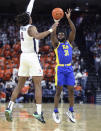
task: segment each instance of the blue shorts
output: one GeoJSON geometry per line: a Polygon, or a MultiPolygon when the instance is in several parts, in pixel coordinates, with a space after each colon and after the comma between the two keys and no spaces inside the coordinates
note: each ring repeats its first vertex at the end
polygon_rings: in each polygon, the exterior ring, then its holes
{"type": "Polygon", "coordinates": [[[62,85],[70,86],[74,86],[75,84],[75,80],[72,66],[56,66],[55,71],[55,86],[64,86],[62,85]]]}

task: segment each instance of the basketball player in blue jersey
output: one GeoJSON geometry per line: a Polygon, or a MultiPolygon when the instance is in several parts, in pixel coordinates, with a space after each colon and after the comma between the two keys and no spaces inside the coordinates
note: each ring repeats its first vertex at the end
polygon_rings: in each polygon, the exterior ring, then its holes
{"type": "Polygon", "coordinates": [[[20,65],[18,73],[19,78],[18,81],[18,87],[15,88],[12,94],[11,99],[6,110],[5,111],[6,120],[8,121],[12,121],[12,112],[15,99],[17,98],[21,90],[24,86],[26,79],[31,76],[34,83],[35,89],[35,98],[36,102],[37,112],[33,113],[33,116],[40,121],[40,122],[45,123],[44,117],[43,116],[41,107],[42,99],[42,93],[41,82],[43,74],[43,71],[40,65],[37,53],[36,52],[34,49],[35,47],[34,48],[33,38],[36,39],[42,39],[54,31],[58,25],[58,24],[55,23],[52,27],[52,28],[47,31],[40,33],[38,32],[36,27],[31,25],[32,24],[32,20],[31,15],[30,17],[32,11],[34,0],[30,0],[29,4],[25,13],[23,13],[17,16],[17,22],[20,26],[20,30],[21,48],[22,52],[20,58],[20,65]]]}
{"type": "Polygon", "coordinates": [[[76,121],[74,117],[74,108],[73,110],[74,102],[74,94],[73,92],[74,88],[75,80],[73,72],[73,69],[71,64],[72,60],[72,42],[73,42],[75,38],[76,30],[74,25],[70,18],[71,14],[71,10],[69,8],[65,14],[71,29],[71,31],[70,31],[68,40],[66,40],[66,37],[64,32],[59,32],[57,36],[56,34],[56,30],[53,32],[52,32],[51,36],[52,44],[54,48],[56,56],[56,62],[57,64],[55,70],[56,74],[55,75],[55,80],[56,92],[54,100],[55,105],[53,114],[53,118],[56,123],[60,123],[61,121],[59,117],[58,105],[60,97],[61,92],[64,84],[65,86],[66,84],[67,89],[68,87],[69,96],[69,100],[70,106],[68,110],[68,112],[66,112],[66,114],[73,123],[77,122],[76,121]]]}

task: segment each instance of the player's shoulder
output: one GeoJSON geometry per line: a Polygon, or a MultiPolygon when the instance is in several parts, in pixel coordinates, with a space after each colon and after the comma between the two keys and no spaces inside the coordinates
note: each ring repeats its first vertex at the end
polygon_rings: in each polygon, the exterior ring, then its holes
{"type": "Polygon", "coordinates": [[[37,28],[33,25],[29,25],[28,28],[28,30],[33,30],[37,28]]]}
{"type": "Polygon", "coordinates": [[[25,31],[31,26],[33,25],[29,25],[29,24],[25,26],[21,26],[20,29],[20,30],[25,31]]]}
{"type": "Polygon", "coordinates": [[[73,47],[71,42],[68,40],[66,41],[68,45],[69,44],[72,48],[73,47]]]}
{"type": "Polygon", "coordinates": [[[33,27],[33,25],[29,24],[25,27],[27,28],[28,28],[28,29],[33,27]]]}
{"type": "Polygon", "coordinates": [[[28,31],[28,35],[32,37],[33,37],[34,33],[37,32],[37,28],[35,26],[31,25],[30,27],[29,25],[28,31]]]}

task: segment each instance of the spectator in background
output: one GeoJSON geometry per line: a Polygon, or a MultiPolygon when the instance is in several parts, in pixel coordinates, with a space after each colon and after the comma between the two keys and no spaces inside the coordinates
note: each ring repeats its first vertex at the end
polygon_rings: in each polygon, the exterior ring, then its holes
{"type": "Polygon", "coordinates": [[[98,42],[97,42],[90,47],[90,51],[93,53],[94,57],[95,68],[96,70],[97,76],[99,71],[99,70],[101,67],[101,49],[98,42]]]}
{"type": "Polygon", "coordinates": [[[28,86],[30,85],[26,85],[22,88],[21,93],[22,94],[24,98],[24,102],[29,102],[28,92],[30,87],[28,86]]]}
{"type": "Polygon", "coordinates": [[[79,69],[78,71],[77,69],[77,72],[75,76],[76,82],[74,83],[78,84],[78,82],[81,86],[82,77],[82,74],[79,69]]]}
{"type": "Polygon", "coordinates": [[[86,86],[87,82],[88,72],[87,73],[86,68],[82,73],[82,79],[81,84],[84,91],[86,91],[84,90],[88,87],[86,86]]]}
{"type": "Polygon", "coordinates": [[[96,35],[96,33],[92,31],[90,33],[89,31],[85,37],[86,43],[86,49],[89,50],[91,46],[95,43],[96,35]]]}
{"type": "Polygon", "coordinates": [[[6,93],[4,92],[0,89],[0,102],[4,103],[6,100],[6,93]]]}
{"type": "Polygon", "coordinates": [[[6,89],[6,102],[8,102],[10,100],[12,92],[13,89],[11,85],[6,83],[5,87],[6,89]]]}

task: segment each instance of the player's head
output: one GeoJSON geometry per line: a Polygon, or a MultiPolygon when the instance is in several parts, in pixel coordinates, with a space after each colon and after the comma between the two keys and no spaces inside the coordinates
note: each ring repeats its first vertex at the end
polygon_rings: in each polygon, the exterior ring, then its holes
{"type": "Polygon", "coordinates": [[[57,37],[60,42],[62,42],[66,41],[66,33],[63,31],[62,31],[58,33],[57,37]]]}
{"type": "Polygon", "coordinates": [[[16,20],[17,24],[19,24],[21,26],[25,26],[29,24],[32,24],[32,19],[29,15],[28,13],[24,12],[24,13],[17,15],[16,20]]]}

